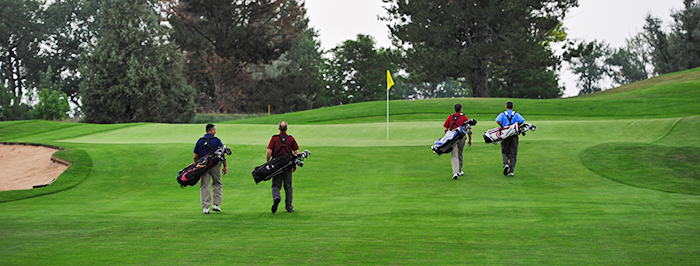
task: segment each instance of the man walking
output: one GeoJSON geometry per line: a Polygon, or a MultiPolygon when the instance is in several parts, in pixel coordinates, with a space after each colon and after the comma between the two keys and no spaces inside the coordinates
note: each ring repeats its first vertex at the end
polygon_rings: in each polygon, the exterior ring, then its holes
{"type": "MultiPolygon", "coordinates": [[[[519,136],[515,135],[507,138],[501,143],[502,158],[503,166],[503,175],[514,176],[514,170],[517,160],[517,156],[519,141],[519,136]]],[[[499,114],[496,120],[499,126],[506,127],[515,124],[521,124],[525,122],[525,119],[519,114],[513,111],[513,101],[506,101],[506,108],[507,110],[499,114]]]]}
{"type": "MultiPolygon", "coordinates": [[[[457,144],[453,146],[451,153],[451,161],[453,173],[451,178],[457,180],[459,176],[465,175],[462,170],[463,164],[463,151],[465,144],[466,139],[461,139],[457,144]]],[[[447,132],[465,124],[469,120],[467,116],[462,113],[463,109],[461,103],[456,103],[454,106],[455,113],[448,116],[444,124],[443,125],[444,129],[444,133],[448,133],[447,132]]],[[[468,135],[468,146],[470,147],[472,143],[471,132],[468,135]]]]}
{"type": "MultiPolygon", "coordinates": [[[[278,126],[280,133],[277,135],[272,136],[267,148],[266,160],[270,161],[271,158],[278,157],[286,153],[292,153],[297,156],[299,148],[293,136],[287,134],[287,122],[281,121],[278,126]]],[[[293,212],[293,207],[292,203],[293,197],[292,176],[292,172],[296,170],[296,165],[292,169],[281,173],[272,178],[272,190],[273,204],[271,208],[272,214],[276,213],[279,204],[281,200],[280,189],[284,186],[285,196],[285,209],[289,212],[293,212]]]]}
{"type": "MultiPolygon", "coordinates": [[[[209,207],[212,202],[212,192],[209,190],[213,190],[213,203],[212,210],[215,211],[220,212],[221,210],[220,206],[222,202],[223,192],[221,178],[223,172],[224,176],[227,172],[227,165],[225,161],[223,163],[223,171],[221,168],[221,163],[218,163],[202,174],[200,178],[200,189],[201,203],[204,215],[210,213],[209,207]]],[[[210,123],[205,126],[206,134],[201,138],[197,142],[194,149],[194,162],[219,148],[219,146],[223,146],[223,144],[219,138],[215,137],[216,131],[215,125],[210,123]]]]}

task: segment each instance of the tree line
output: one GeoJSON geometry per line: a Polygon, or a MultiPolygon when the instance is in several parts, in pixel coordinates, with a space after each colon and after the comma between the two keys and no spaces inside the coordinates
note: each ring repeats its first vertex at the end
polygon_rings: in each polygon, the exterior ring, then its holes
{"type": "Polygon", "coordinates": [[[629,46],[614,50],[597,41],[577,43],[567,39],[563,21],[568,11],[578,5],[578,0],[518,0],[496,1],[466,0],[385,0],[387,16],[380,18],[387,22],[393,47],[378,47],[372,36],[361,34],[326,51],[321,48],[318,32],[309,25],[303,1],[289,0],[58,0],[48,3],[43,0],[0,0],[0,120],[65,118],[72,104],[74,114],[92,123],[165,122],[190,122],[195,113],[254,113],[267,112],[282,113],[350,103],[386,99],[386,70],[390,70],[396,83],[391,92],[392,99],[419,99],[439,97],[494,97],[555,98],[564,95],[556,73],[567,60],[578,77],[581,93],[601,90],[600,77],[610,77],[620,84],[633,82],[650,76],[699,66],[697,37],[698,1],[686,0],[684,9],[673,14],[674,24],[672,33],[663,32],[660,19],[648,16],[644,32],[627,41],[629,46]],[[557,55],[551,44],[568,41],[566,52],[557,55]]]}
{"type": "Polygon", "coordinates": [[[664,31],[663,20],[650,14],[646,15],[643,31],[626,39],[624,47],[612,48],[604,41],[595,40],[588,42],[581,43],[578,49],[582,52],[580,57],[571,59],[571,70],[577,77],[577,85],[580,90],[578,94],[587,94],[643,80],[658,75],[700,67],[700,1],[694,0],[684,0],[684,9],[671,11],[670,31],[664,31]],[[610,88],[604,84],[604,80],[611,80],[610,88]]]}

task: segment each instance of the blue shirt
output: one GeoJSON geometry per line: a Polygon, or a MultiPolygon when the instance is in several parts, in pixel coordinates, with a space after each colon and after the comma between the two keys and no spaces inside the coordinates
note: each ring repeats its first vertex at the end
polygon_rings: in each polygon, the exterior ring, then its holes
{"type": "Polygon", "coordinates": [[[512,123],[516,123],[520,124],[525,122],[525,120],[521,115],[516,112],[512,110],[507,110],[504,112],[499,114],[499,115],[495,120],[495,121],[500,122],[502,127],[505,127],[511,125],[512,123]],[[508,118],[508,117],[511,117],[510,122],[508,118]]]}
{"type": "MultiPolygon", "coordinates": [[[[198,154],[200,159],[210,153],[210,149],[206,147],[202,144],[204,144],[204,140],[200,138],[197,142],[196,144],[193,152],[198,154]]],[[[213,136],[215,135],[209,134],[205,134],[203,138],[212,138],[209,142],[209,146],[214,152],[220,146],[224,146],[220,139],[219,139],[213,136]]]]}

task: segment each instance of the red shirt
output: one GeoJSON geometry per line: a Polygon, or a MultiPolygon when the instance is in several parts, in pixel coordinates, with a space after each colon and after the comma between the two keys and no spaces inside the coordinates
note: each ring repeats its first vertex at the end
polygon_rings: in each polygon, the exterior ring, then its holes
{"type": "Polygon", "coordinates": [[[444,124],[443,123],[443,127],[448,128],[448,130],[452,130],[462,125],[469,120],[467,116],[462,113],[456,113],[448,116],[444,124]],[[456,122],[454,120],[454,116],[458,116],[458,118],[456,122]]]}
{"type": "Polygon", "coordinates": [[[286,132],[280,132],[279,137],[273,136],[270,141],[267,148],[272,150],[272,156],[277,157],[285,153],[292,153],[296,150],[300,150],[299,149],[298,145],[293,136],[288,136],[286,132]],[[286,149],[282,147],[281,137],[284,137],[287,136],[285,143],[286,149]]]}

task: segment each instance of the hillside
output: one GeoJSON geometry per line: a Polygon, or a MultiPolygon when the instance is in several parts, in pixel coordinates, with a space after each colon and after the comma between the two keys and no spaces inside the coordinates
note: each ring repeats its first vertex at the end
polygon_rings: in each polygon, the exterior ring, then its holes
{"type": "MultiPolygon", "coordinates": [[[[663,118],[696,115],[700,113],[696,107],[700,101],[700,68],[664,75],[617,88],[582,96],[563,99],[515,99],[515,109],[533,119],[542,120],[591,119],[612,118],[663,118]]],[[[463,104],[465,113],[476,118],[489,120],[504,109],[506,99],[492,98],[462,98],[460,99],[434,99],[410,101],[390,101],[390,121],[419,121],[442,120],[451,110],[454,103],[459,102],[463,104]]],[[[376,101],[317,109],[294,113],[231,121],[227,123],[234,124],[275,124],[283,119],[293,124],[333,124],[379,122],[386,122],[386,101],[376,101]]]]}

